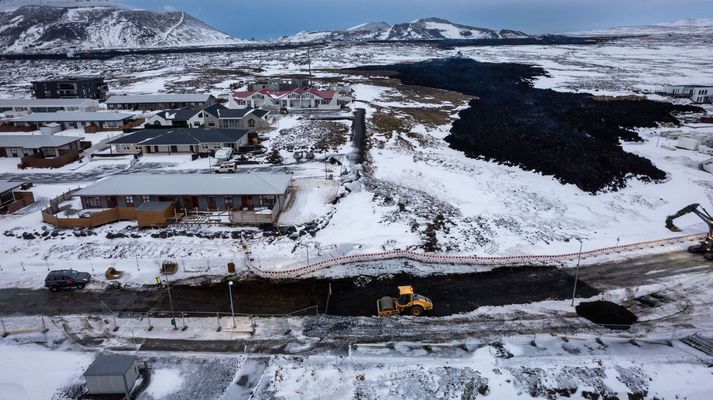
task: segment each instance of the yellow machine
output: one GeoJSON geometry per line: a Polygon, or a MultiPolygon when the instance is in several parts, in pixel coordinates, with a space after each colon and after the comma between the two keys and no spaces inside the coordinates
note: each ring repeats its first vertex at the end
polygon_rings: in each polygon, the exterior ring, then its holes
{"type": "Polygon", "coordinates": [[[386,295],[377,301],[377,308],[378,316],[383,317],[404,314],[409,314],[413,316],[422,316],[425,311],[433,310],[433,304],[431,300],[424,296],[414,293],[414,288],[411,286],[399,286],[399,298],[393,298],[386,295]]]}

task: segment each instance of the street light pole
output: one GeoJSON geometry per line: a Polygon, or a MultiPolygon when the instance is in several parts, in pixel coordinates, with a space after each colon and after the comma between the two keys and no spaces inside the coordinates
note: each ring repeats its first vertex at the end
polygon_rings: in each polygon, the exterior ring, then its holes
{"type": "Polygon", "coordinates": [[[232,318],[233,328],[236,328],[235,316],[233,300],[232,291],[232,287],[234,283],[231,279],[228,284],[229,288],[229,293],[231,310],[232,318]]]}
{"type": "Polygon", "coordinates": [[[169,278],[168,280],[168,276],[166,273],[165,278],[166,283],[169,299],[169,300],[171,311],[172,324],[174,325],[174,329],[178,329],[175,323],[175,316],[170,287],[169,278]]]}
{"type": "Polygon", "coordinates": [[[578,240],[580,244],[577,262],[574,283],[571,305],[572,306],[574,306],[574,304],[576,293],[578,278],[578,274],[580,265],[582,249],[582,244],[583,244],[582,240],[578,238],[577,240],[578,240]]]}

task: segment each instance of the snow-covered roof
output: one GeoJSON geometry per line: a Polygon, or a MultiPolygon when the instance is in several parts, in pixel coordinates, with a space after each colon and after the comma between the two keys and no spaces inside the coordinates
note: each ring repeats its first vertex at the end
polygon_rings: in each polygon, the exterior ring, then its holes
{"type": "Polygon", "coordinates": [[[245,129],[213,128],[146,128],[113,140],[109,144],[165,145],[180,145],[184,144],[188,145],[206,143],[231,143],[239,141],[244,136],[250,132],[245,129]]]}
{"type": "Polygon", "coordinates": [[[159,95],[139,95],[117,96],[112,96],[107,99],[106,104],[138,103],[142,104],[153,103],[164,103],[201,102],[207,102],[213,96],[209,94],[163,94],[159,95]]]}
{"type": "Polygon", "coordinates": [[[12,182],[8,181],[0,180],[0,193],[2,193],[13,190],[14,189],[23,185],[24,182],[12,182]]]}
{"type": "Polygon", "coordinates": [[[110,176],[77,192],[78,196],[107,196],[140,195],[177,196],[190,195],[279,195],[285,193],[292,179],[291,175],[283,173],[237,173],[228,175],[204,174],[135,174],[110,176]]]}
{"type": "Polygon", "coordinates": [[[47,135],[0,135],[0,147],[9,148],[14,147],[18,148],[37,149],[45,147],[60,147],[83,139],[80,137],[47,135]]]}
{"type": "Polygon", "coordinates": [[[58,111],[60,112],[34,113],[13,119],[12,122],[72,122],[76,121],[85,122],[91,122],[122,121],[131,118],[131,114],[111,112],[93,112],[71,111],[58,111]]]}
{"type": "Polygon", "coordinates": [[[123,376],[135,362],[137,357],[132,355],[110,354],[105,354],[103,353],[98,355],[94,361],[87,369],[84,374],[84,376],[123,376]]]}
{"type": "Polygon", "coordinates": [[[98,101],[91,99],[0,99],[0,107],[76,107],[92,105],[98,105],[98,101]]]}
{"type": "Polygon", "coordinates": [[[276,91],[272,91],[267,89],[263,89],[258,91],[237,91],[233,93],[233,97],[242,99],[251,97],[256,94],[261,94],[274,99],[281,98],[293,94],[304,95],[302,94],[308,93],[324,99],[332,99],[337,92],[333,90],[320,90],[312,87],[307,89],[303,89],[299,88],[290,90],[276,91]]]}
{"type": "Polygon", "coordinates": [[[184,109],[178,109],[174,110],[169,110],[161,111],[153,116],[159,117],[165,120],[178,121],[187,121],[197,114],[203,111],[202,110],[184,109]]]}

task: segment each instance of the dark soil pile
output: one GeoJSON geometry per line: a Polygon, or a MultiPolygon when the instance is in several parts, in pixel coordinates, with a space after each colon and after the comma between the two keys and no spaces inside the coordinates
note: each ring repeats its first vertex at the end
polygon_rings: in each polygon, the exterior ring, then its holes
{"type": "Polygon", "coordinates": [[[631,325],[637,321],[637,316],[623,306],[607,301],[596,301],[592,302],[583,302],[577,305],[576,310],[577,314],[595,323],[601,324],[610,329],[619,329],[624,330],[629,329],[631,325]]]}
{"type": "Polygon", "coordinates": [[[645,181],[663,180],[667,175],[647,159],[624,151],[618,141],[641,141],[640,136],[629,129],[636,127],[653,127],[660,123],[680,123],[671,112],[700,112],[701,108],[644,100],[624,100],[598,101],[589,93],[566,93],[534,88],[531,82],[534,77],[547,75],[542,68],[522,64],[506,63],[483,63],[468,59],[453,58],[418,63],[358,68],[369,71],[393,71],[403,83],[455,91],[478,97],[470,103],[470,108],[461,111],[446,141],[454,148],[462,151],[469,157],[487,159],[555,176],[560,182],[574,184],[584,191],[594,193],[604,190],[616,190],[624,187],[627,179],[634,176],[645,181]]]}

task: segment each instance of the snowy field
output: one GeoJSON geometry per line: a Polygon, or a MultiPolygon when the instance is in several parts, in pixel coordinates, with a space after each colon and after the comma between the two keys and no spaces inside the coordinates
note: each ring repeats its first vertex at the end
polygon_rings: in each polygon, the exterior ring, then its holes
{"type": "MultiPolygon", "coordinates": [[[[272,170],[295,172],[297,198],[280,220],[287,232],[277,235],[253,229],[218,227],[168,229],[184,231],[163,239],[154,231],[138,231],[129,223],[118,223],[85,232],[58,231],[42,224],[39,210],[53,196],[119,172],[206,173],[215,160],[201,159],[192,162],[187,156],[146,156],[135,164],[129,157],[72,164],[53,171],[18,171],[13,160],[0,162],[0,179],[35,180],[36,205],[0,219],[3,238],[0,285],[42,286],[38,279],[47,269],[67,265],[101,275],[110,264],[126,271],[125,283],[140,284],[152,281],[157,263],[164,258],[176,258],[185,266],[186,278],[202,274],[221,275],[227,262],[235,262],[245,271],[238,238],[244,233],[257,262],[264,268],[279,269],[344,255],[399,249],[430,249],[449,254],[506,255],[557,254],[577,251],[580,237],[586,250],[673,236],[664,226],[664,217],[693,202],[711,208],[713,177],[698,166],[709,157],[699,153],[673,148],[673,142],[658,136],[672,128],[640,130],[644,143],[625,143],[623,149],[646,157],[669,175],[665,183],[649,184],[632,179],[624,190],[593,195],[540,174],[463,156],[443,142],[457,110],[466,106],[468,98],[451,92],[425,91],[377,78],[342,74],[335,70],[350,66],[416,61],[453,55],[454,51],[425,46],[388,44],[355,46],[328,45],[312,50],[312,65],[319,79],[343,79],[354,85],[355,106],[367,108],[371,150],[360,179],[354,182],[354,171],[342,177],[336,171],[326,180],[324,156],[353,152],[350,143],[331,139],[318,124],[291,116],[278,119],[272,130],[262,133],[266,147],[279,149],[284,164],[244,166],[243,170],[272,170]],[[297,147],[321,142],[326,146],[312,162],[296,161],[287,145],[294,140],[297,147]]],[[[657,100],[650,92],[666,84],[713,81],[713,49],[695,41],[674,43],[658,39],[628,39],[591,46],[511,46],[458,48],[464,55],[483,61],[532,63],[543,66],[551,76],[536,80],[535,86],[565,91],[590,91],[600,94],[643,94],[657,100]]],[[[306,55],[299,49],[217,54],[128,56],[109,60],[61,61],[0,61],[8,82],[0,88],[2,97],[29,95],[29,81],[57,73],[100,73],[107,76],[112,93],[142,93],[196,91],[224,94],[229,85],[264,76],[298,74],[306,72],[306,55]]],[[[703,232],[706,227],[693,216],[678,221],[685,234],[703,232]]],[[[680,130],[713,133],[712,127],[690,125],[680,130]]],[[[110,137],[88,136],[92,141],[110,137]]]]}

